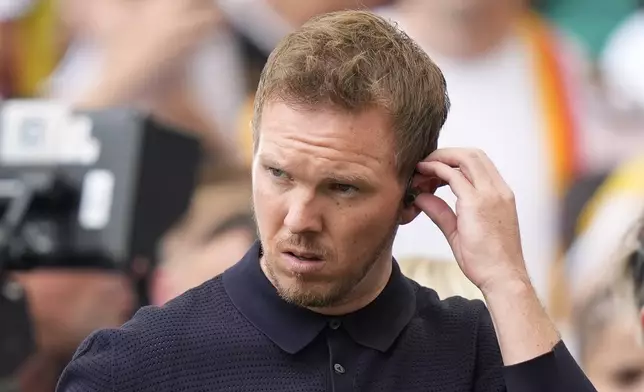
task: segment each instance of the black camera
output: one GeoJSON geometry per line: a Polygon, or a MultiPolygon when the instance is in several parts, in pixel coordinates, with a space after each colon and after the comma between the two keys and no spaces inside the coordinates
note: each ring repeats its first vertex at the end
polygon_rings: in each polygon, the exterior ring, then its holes
{"type": "Polygon", "coordinates": [[[114,109],[98,111],[75,111],[64,105],[46,101],[7,101],[0,109],[0,270],[45,267],[99,267],[125,269],[136,257],[152,258],[158,240],[186,209],[193,190],[201,154],[198,141],[181,130],[174,129],[138,112],[125,109],[114,109]]]}

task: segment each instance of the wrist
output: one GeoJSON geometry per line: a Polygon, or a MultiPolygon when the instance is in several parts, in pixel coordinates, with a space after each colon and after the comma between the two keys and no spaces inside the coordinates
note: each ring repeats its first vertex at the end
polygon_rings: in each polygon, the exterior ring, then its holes
{"type": "Polygon", "coordinates": [[[479,287],[486,300],[493,300],[497,298],[507,301],[510,298],[522,298],[526,296],[537,296],[527,274],[528,273],[514,273],[506,276],[501,276],[495,279],[492,279],[479,287]]]}

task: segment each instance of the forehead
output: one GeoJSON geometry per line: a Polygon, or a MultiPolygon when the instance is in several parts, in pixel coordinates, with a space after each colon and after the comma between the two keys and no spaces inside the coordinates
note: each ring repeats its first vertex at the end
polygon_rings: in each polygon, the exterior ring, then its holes
{"type": "Polygon", "coordinates": [[[396,174],[395,149],[395,142],[388,115],[384,110],[373,108],[354,113],[330,108],[310,108],[294,107],[281,102],[270,102],[263,110],[260,124],[257,153],[260,159],[268,157],[298,165],[314,163],[321,167],[333,167],[338,169],[372,171],[379,175],[396,174]]]}

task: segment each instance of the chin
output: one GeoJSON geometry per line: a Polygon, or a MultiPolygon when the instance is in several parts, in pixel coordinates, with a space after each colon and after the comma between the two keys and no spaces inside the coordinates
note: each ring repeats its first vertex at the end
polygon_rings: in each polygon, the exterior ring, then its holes
{"type": "Polygon", "coordinates": [[[340,285],[335,282],[314,282],[302,280],[295,276],[276,280],[276,288],[281,298],[288,302],[302,307],[313,308],[323,308],[333,306],[343,302],[352,290],[353,285],[340,285]]]}
{"type": "Polygon", "coordinates": [[[332,306],[340,302],[339,299],[325,291],[308,289],[299,287],[295,288],[292,287],[285,290],[278,290],[280,297],[285,300],[285,301],[301,307],[312,308],[322,308],[332,306]]]}

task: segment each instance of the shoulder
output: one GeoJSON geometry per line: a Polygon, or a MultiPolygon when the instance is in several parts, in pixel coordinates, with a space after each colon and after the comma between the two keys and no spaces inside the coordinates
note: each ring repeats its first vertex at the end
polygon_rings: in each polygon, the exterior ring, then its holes
{"type": "Polygon", "coordinates": [[[442,299],[433,289],[422,286],[411,280],[416,292],[416,314],[409,324],[406,332],[408,339],[412,344],[421,346],[429,342],[430,347],[424,347],[425,351],[430,350],[433,356],[437,356],[450,363],[457,361],[464,374],[469,374],[473,377],[477,377],[488,369],[493,369],[493,377],[498,377],[502,361],[496,335],[490,314],[484,302],[479,299],[468,299],[458,296],[453,296],[442,299]]]}
{"type": "Polygon", "coordinates": [[[452,296],[445,298],[440,298],[435,290],[422,286],[414,281],[410,280],[416,294],[416,319],[421,322],[430,324],[443,330],[444,328],[452,334],[459,336],[469,335],[475,338],[477,334],[482,328],[484,333],[490,333],[485,328],[490,318],[488,310],[484,302],[479,299],[469,299],[459,296],[452,296]]]}
{"type": "Polygon", "coordinates": [[[219,276],[197,287],[190,290],[170,301],[165,306],[147,306],[140,309],[131,320],[118,329],[119,335],[125,340],[132,338],[136,341],[162,338],[169,336],[176,336],[178,332],[190,334],[206,327],[211,328],[218,325],[217,320],[223,320],[227,311],[233,310],[226,304],[230,303],[222,282],[223,277],[219,276]]]}
{"type": "Polygon", "coordinates": [[[223,286],[221,275],[185,293],[161,307],[148,306],[138,311],[134,317],[120,328],[100,330],[89,336],[79,348],[61,378],[61,384],[74,386],[69,389],[61,388],[62,391],[78,389],[77,385],[88,389],[86,382],[94,383],[102,380],[108,385],[119,385],[124,389],[135,388],[143,379],[160,381],[165,373],[171,373],[174,366],[180,368],[190,361],[208,360],[203,355],[205,345],[219,350],[222,354],[226,354],[226,344],[222,337],[227,335],[230,328],[239,328],[241,318],[228,298],[223,286]]]}

